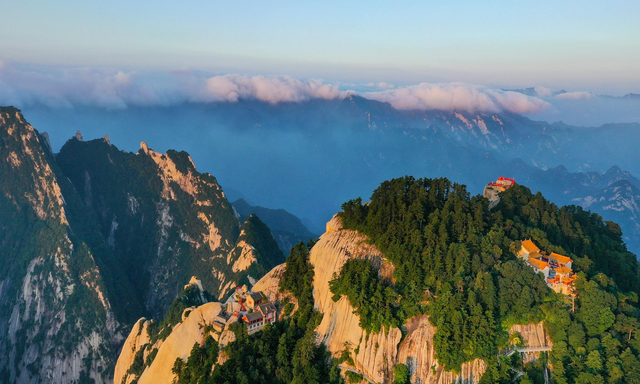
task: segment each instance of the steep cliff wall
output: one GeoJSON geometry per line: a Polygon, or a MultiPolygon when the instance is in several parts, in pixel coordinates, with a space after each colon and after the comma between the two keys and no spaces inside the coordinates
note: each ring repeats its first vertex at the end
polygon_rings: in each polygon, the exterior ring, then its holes
{"type": "MultiPolygon", "coordinates": [[[[389,383],[393,381],[393,372],[395,364],[404,363],[409,367],[413,383],[450,384],[456,383],[477,384],[486,369],[486,364],[479,359],[462,365],[461,373],[445,372],[436,360],[433,340],[435,331],[427,316],[419,316],[409,319],[402,329],[394,328],[369,335],[359,327],[359,319],[345,296],[334,303],[328,283],[348,258],[366,258],[372,260],[383,278],[392,279],[393,268],[376,247],[366,242],[366,238],[354,231],[341,229],[339,218],[334,218],[327,225],[327,231],[311,250],[310,261],[314,266],[314,298],[317,309],[323,313],[323,318],[317,329],[318,341],[324,343],[336,358],[346,348],[350,349],[354,364],[343,363],[344,367],[352,368],[379,383],[389,383]]],[[[160,341],[154,346],[160,348],[157,357],[141,376],[139,383],[156,381],[163,382],[163,375],[171,375],[170,370],[177,357],[186,358],[194,342],[205,339],[201,327],[215,317],[214,311],[206,310],[206,306],[200,306],[179,325],[164,342],[160,341]],[[193,322],[194,315],[202,320],[193,322]]],[[[279,285],[287,264],[282,264],[275,267],[254,285],[253,290],[264,292],[270,301],[278,301],[289,295],[279,292],[279,285]]],[[[126,343],[116,368],[116,384],[133,362],[135,353],[147,342],[139,334],[140,321],[134,328],[126,343]]],[[[519,332],[525,344],[534,347],[551,345],[541,323],[513,327],[511,332],[519,332]]],[[[223,344],[227,343],[231,333],[226,330],[219,339],[223,344]]],[[[218,362],[223,363],[227,357],[221,352],[218,362]]]]}
{"type": "Polygon", "coordinates": [[[450,383],[477,383],[486,369],[486,364],[481,360],[476,359],[472,362],[463,365],[460,374],[456,374],[452,372],[445,372],[439,365],[435,357],[435,350],[433,341],[435,329],[428,320],[428,315],[416,317],[409,319],[406,325],[407,335],[399,346],[398,352],[397,363],[403,363],[407,365],[412,374],[412,382],[423,383],[441,384],[450,383]]]}
{"type": "MultiPolygon", "coordinates": [[[[176,359],[180,358],[186,361],[195,343],[203,344],[207,334],[205,330],[207,326],[212,324],[222,310],[222,304],[215,302],[204,304],[189,311],[187,316],[173,328],[166,340],[158,340],[153,346],[152,350],[157,348],[157,353],[151,364],[145,368],[138,380],[137,384],[172,384],[175,375],[171,371],[176,359]]],[[[140,319],[127,339],[117,363],[114,375],[114,384],[130,383],[136,377],[126,373],[134,362],[135,354],[147,345],[149,336],[145,336],[148,323],[147,319],[140,319]]]]}
{"type": "MultiPolygon", "coordinates": [[[[350,258],[366,258],[372,260],[383,278],[391,279],[393,268],[376,247],[366,242],[367,238],[354,231],[343,229],[339,218],[335,217],[327,224],[327,231],[312,249],[310,259],[315,271],[314,288],[314,297],[316,306],[324,315],[321,323],[317,330],[320,342],[324,343],[336,357],[348,346],[353,352],[354,368],[376,381],[387,383],[393,381],[393,367],[400,362],[409,366],[412,376],[412,382],[440,384],[463,383],[477,383],[486,369],[486,364],[479,359],[463,365],[460,374],[445,372],[436,360],[433,340],[435,329],[426,316],[420,316],[409,319],[404,327],[407,335],[402,339],[402,330],[395,328],[376,334],[367,335],[359,326],[359,317],[353,313],[354,309],[345,297],[333,302],[328,282],[332,279],[334,273],[339,274],[343,264],[350,258]]],[[[522,326],[515,326],[514,331],[520,332],[528,345],[551,345],[541,323],[522,326]]]]}
{"type": "Polygon", "coordinates": [[[353,313],[354,309],[345,297],[333,302],[328,282],[332,279],[334,273],[339,274],[343,264],[350,258],[364,258],[371,259],[381,272],[382,277],[391,278],[393,267],[384,258],[381,252],[374,246],[367,243],[367,238],[355,231],[343,229],[339,218],[335,217],[327,224],[327,231],[311,250],[310,261],[314,266],[315,273],[314,286],[314,298],[317,308],[325,315],[317,330],[320,339],[336,357],[348,345],[353,352],[354,368],[362,372],[377,382],[391,382],[393,378],[393,367],[398,363],[407,363],[413,373],[413,381],[448,384],[457,381],[473,383],[477,381],[484,371],[485,367],[481,362],[466,363],[460,375],[442,372],[435,359],[432,341],[434,330],[426,317],[410,319],[408,325],[408,334],[401,344],[402,332],[397,328],[369,335],[359,327],[359,317],[353,313]],[[436,374],[433,373],[432,366],[435,366],[436,374]]]}
{"type": "Polygon", "coordinates": [[[0,383],[34,383],[38,382],[73,383],[93,380],[97,383],[111,383],[118,349],[124,338],[122,334],[142,316],[162,317],[184,283],[193,275],[200,275],[206,288],[221,297],[235,285],[254,281],[285,259],[267,226],[254,214],[241,226],[216,179],[209,174],[198,172],[188,153],[170,150],[163,154],[154,151],[143,143],[137,154],[121,151],[105,139],[85,141],[79,131],[55,156],[46,136],[38,133],[15,108],[0,108],[0,383]]]}
{"type": "MultiPolygon", "coordinates": [[[[118,384],[122,384],[122,380],[127,376],[127,372],[134,360],[136,353],[149,343],[149,339],[148,328],[151,322],[142,317],[133,327],[123,346],[115,367],[114,379],[114,383],[118,384]]],[[[130,377],[126,377],[125,383],[128,383],[135,378],[132,376],[130,377]]]]}
{"type": "Polygon", "coordinates": [[[397,347],[402,335],[400,329],[392,328],[386,333],[372,334],[368,336],[359,326],[359,317],[351,312],[355,311],[348,302],[347,298],[343,297],[337,302],[333,302],[328,282],[333,278],[334,273],[339,273],[342,266],[348,258],[366,258],[374,260],[377,265],[382,266],[385,262],[380,251],[376,247],[366,243],[366,238],[354,231],[348,230],[341,230],[341,224],[339,218],[335,217],[327,225],[327,231],[320,239],[311,250],[310,261],[314,267],[314,297],[316,308],[324,314],[322,321],[317,330],[319,340],[325,344],[331,352],[337,355],[348,346],[353,352],[354,368],[364,373],[377,382],[389,382],[392,378],[393,370],[397,357],[397,347]]]}
{"type": "MultiPolygon", "coordinates": [[[[98,383],[109,383],[113,361],[114,347],[122,338],[109,296],[119,291],[107,280],[120,275],[101,274],[98,265],[109,262],[109,255],[90,248],[85,240],[89,226],[77,231],[71,231],[70,223],[76,221],[77,213],[68,205],[62,191],[69,189],[65,179],[59,177],[47,142],[24,118],[16,108],[0,108],[0,373],[0,381],[7,383],[67,383],[90,379],[98,383]]],[[[72,201],[78,197],[70,192],[66,200],[72,201]]]]}
{"type": "MultiPolygon", "coordinates": [[[[115,368],[114,377],[114,384],[129,384],[138,377],[128,372],[134,363],[136,354],[143,350],[143,357],[145,361],[151,350],[157,349],[157,354],[149,366],[145,367],[138,379],[138,384],[149,383],[171,383],[174,377],[171,371],[175,361],[179,357],[186,361],[195,342],[203,343],[206,337],[205,327],[212,324],[214,320],[219,320],[218,315],[223,311],[223,304],[216,302],[211,302],[192,309],[184,310],[182,321],[174,327],[168,337],[163,340],[159,339],[152,346],[148,347],[150,342],[147,330],[151,322],[143,317],[133,327],[123,346],[115,368]]],[[[253,288],[254,291],[261,291],[272,301],[277,301],[286,296],[292,299],[288,294],[279,292],[279,284],[285,269],[285,264],[281,264],[273,269],[256,283],[253,288]]],[[[235,335],[227,328],[220,334],[213,332],[211,334],[221,347],[235,340],[235,335]]],[[[222,364],[226,359],[225,353],[221,352],[217,363],[222,364]]],[[[233,317],[226,321],[228,325],[234,321],[233,317]]],[[[195,283],[200,284],[199,280],[192,279],[195,283]]]]}

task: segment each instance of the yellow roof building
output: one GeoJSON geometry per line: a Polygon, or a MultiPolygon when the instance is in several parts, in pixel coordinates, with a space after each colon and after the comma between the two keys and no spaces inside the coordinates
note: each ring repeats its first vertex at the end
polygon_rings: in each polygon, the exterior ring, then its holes
{"type": "Polygon", "coordinates": [[[522,241],[522,247],[526,252],[527,253],[538,253],[541,251],[540,250],[531,239],[527,239],[527,240],[522,241]]]}
{"type": "Polygon", "coordinates": [[[566,256],[565,256],[555,253],[552,252],[548,257],[551,260],[555,260],[557,263],[562,264],[566,264],[571,263],[574,261],[573,260],[566,256]]]}
{"type": "Polygon", "coordinates": [[[545,262],[544,261],[532,258],[529,258],[527,261],[529,264],[540,270],[542,270],[550,266],[545,262]]]}
{"type": "Polygon", "coordinates": [[[560,275],[566,275],[571,273],[572,271],[571,269],[565,266],[562,267],[556,268],[555,269],[556,273],[560,275]]]}

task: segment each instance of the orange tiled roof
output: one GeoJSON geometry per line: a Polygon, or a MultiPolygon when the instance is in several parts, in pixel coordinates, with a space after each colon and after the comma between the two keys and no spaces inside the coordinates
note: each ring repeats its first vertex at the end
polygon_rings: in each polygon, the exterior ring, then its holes
{"type": "Polygon", "coordinates": [[[549,259],[557,261],[559,263],[563,264],[567,264],[574,261],[569,258],[570,257],[565,256],[555,253],[552,252],[548,257],[549,257],[549,259]]]}
{"type": "Polygon", "coordinates": [[[556,273],[563,275],[566,274],[571,273],[572,271],[571,269],[565,266],[562,267],[556,268],[555,269],[556,273]]]}
{"type": "Polygon", "coordinates": [[[539,252],[540,250],[530,238],[526,240],[522,241],[522,248],[523,248],[529,253],[539,252]]]}
{"type": "Polygon", "coordinates": [[[548,267],[548,265],[547,263],[537,259],[531,258],[530,257],[527,261],[529,264],[535,267],[540,270],[544,270],[543,269],[548,267]]]}
{"type": "Polygon", "coordinates": [[[533,252],[529,253],[529,258],[531,258],[538,259],[542,257],[542,255],[538,252],[533,252]]]}

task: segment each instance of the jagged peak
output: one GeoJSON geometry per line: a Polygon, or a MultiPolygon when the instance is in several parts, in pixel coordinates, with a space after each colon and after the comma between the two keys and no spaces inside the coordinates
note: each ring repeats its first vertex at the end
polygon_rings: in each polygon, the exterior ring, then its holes
{"type": "Polygon", "coordinates": [[[616,165],[615,165],[611,167],[605,172],[605,175],[618,174],[620,174],[624,172],[616,165]]]}
{"type": "Polygon", "coordinates": [[[204,292],[204,290],[202,286],[201,280],[199,280],[196,276],[192,276],[188,283],[184,287],[184,289],[186,289],[190,286],[194,286],[198,288],[200,292],[204,292]]]}

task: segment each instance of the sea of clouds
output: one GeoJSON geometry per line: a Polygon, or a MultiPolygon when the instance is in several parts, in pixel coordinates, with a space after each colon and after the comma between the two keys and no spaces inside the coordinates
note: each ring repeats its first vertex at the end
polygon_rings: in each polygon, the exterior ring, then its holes
{"type": "Polygon", "coordinates": [[[214,75],[202,71],[182,70],[155,72],[125,71],[108,68],[40,66],[0,60],[0,105],[13,105],[24,108],[36,105],[42,105],[53,108],[72,108],[77,105],[110,109],[122,109],[132,106],[166,106],[184,103],[235,102],[241,99],[257,100],[273,104],[288,102],[301,102],[313,99],[342,99],[354,94],[370,99],[388,103],[398,110],[427,110],[509,112],[560,120],[563,114],[560,110],[568,105],[586,115],[579,106],[598,97],[592,93],[583,91],[558,93],[544,87],[535,87],[533,93],[497,89],[481,85],[456,82],[452,83],[421,83],[416,85],[398,86],[383,82],[349,86],[312,79],[299,79],[288,76],[250,76],[234,74],[214,75]]]}

